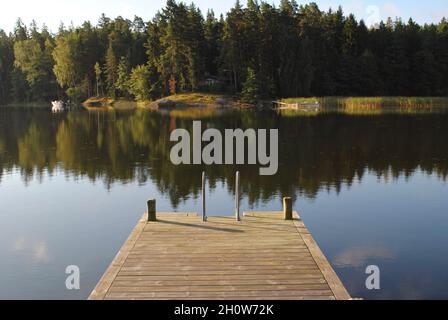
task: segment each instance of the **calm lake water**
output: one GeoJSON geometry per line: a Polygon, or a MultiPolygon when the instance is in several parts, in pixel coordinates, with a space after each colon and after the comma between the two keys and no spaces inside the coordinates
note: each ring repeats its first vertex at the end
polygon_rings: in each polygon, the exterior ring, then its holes
{"type": "Polygon", "coordinates": [[[293,196],[295,206],[352,296],[373,299],[411,299],[448,298],[448,113],[438,112],[356,115],[329,113],[307,116],[280,115],[270,112],[234,111],[217,113],[192,111],[164,114],[141,110],[125,112],[89,112],[80,110],[54,115],[45,109],[0,109],[0,299],[83,299],[87,297],[145,210],[145,203],[148,198],[157,198],[160,211],[200,211],[201,166],[173,166],[169,159],[169,133],[176,128],[191,128],[193,119],[201,118],[205,127],[224,128],[278,128],[280,139],[280,162],[278,175],[271,177],[259,177],[258,166],[214,166],[206,168],[208,179],[208,210],[210,215],[229,215],[233,213],[234,172],[241,170],[243,200],[241,209],[280,210],[282,196],[293,196]],[[68,291],[65,287],[65,268],[70,265],[78,265],[81,271],[81,291],[68,291]],[[368,291],[365,287],[365,268],[370,265],[378,265],[381,271],[381,291],[368,291]]]}

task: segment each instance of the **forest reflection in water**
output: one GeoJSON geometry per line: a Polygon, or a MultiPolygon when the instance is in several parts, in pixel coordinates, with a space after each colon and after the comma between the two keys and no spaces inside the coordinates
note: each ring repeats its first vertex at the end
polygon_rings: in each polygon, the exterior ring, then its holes
{"type": "Polygon", "coordinates": [[[436,173],[440,179],[446,180],[448,173],[448,152],[447,137],[448,113],[425,113],[369,115],[350,115],[338,113],[326,113],[294,117],[284,117],[274,112],[236,111],[218,112],[185,116],[181,113],[164,114],[145,110],[122,112],[97,112],[77,111],[55,115],[39,109],[18,110],[14,109],[0,109],[0,184],[2,174],[18,167],[25,182],[35,179],[42,179],[45,174],[51,174],[58,170],[75,177],[87,177],[93,181],[102,181],[108,189],[115,182],[125,183],[136,181],[144,185],[150,179],[162,193],[167,193],[175,208],[182,200],[200,194],[200,174],[205,168],[212,189],[219,182],[224,182],[232,193],[235,170],[242,170],[242,195],[248,198],[250,204],[268,200],[275,195],[303,195],[311,199],[322,189],[340,190],[342,186],[351,184],[369,172],[386,179],[395,179],[401,176],[410,177],[417,168],[428,174],[436,173]],[[185,128],[191,131],[193,118],[201,119],[204,126],[221,130],[237,128],[254,128],[279,129],[279,173],[274,177],[259,177],[258,166],[176,166],[171,163],[169,157],[173,143],[169,142],[170,132],[177,128],[185,128]]]}

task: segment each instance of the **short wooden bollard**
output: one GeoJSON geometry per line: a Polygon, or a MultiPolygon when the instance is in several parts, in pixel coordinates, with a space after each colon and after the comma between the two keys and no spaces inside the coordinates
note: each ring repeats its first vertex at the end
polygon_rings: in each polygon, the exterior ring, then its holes
{"type": "Polygon", "coordinates": [[[293,220],[292,205],[292,198],[290,197],[286,197],[283,199],[283,203],[284,219],[287,220],[293,220]]]}
{"type": "Polygon", "coordinates": [[[155,199],[151,199],[147,201],[148,215],[148,221],[157,221],[156,212],[156,201],[155,199]]]}

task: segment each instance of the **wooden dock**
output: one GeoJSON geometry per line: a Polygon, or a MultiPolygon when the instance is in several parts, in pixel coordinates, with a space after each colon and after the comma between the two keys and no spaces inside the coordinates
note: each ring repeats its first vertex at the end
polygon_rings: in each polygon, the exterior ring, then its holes
{"type": "Polygon", "coordinates": [[[245,214],[239,223],[233,217],[210,217],[206,223],[196,214],[182,213],[157,213],[157,221],[148,221],[148,214],[141,219],[89,297],[93,300],[266,300],[349,300],[350,296],[338,277],[300,218],[297,212],[293,212],[293,220],[286,220],[282,212],[253,212],[245,214]]]}

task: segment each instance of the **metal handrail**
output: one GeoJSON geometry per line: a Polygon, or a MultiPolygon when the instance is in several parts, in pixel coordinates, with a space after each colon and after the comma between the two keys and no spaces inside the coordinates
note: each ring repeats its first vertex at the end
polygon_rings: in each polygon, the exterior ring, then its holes
{"type": "Polygon", "coordinates": [[[236,173],[235,192],[236,201],[235,202],[235,211],[236,221],[239,222],[241,221],[240,212],[240,173],[238,170],[236,173]]]}
{"type": "Polygon", "coordinates": [[[206,208],[206,190],[205,192],[206,184],[206,175],[205,170],[202,174],[202,218],[203,222],[205,222],[207,221],[206,208]]]}

